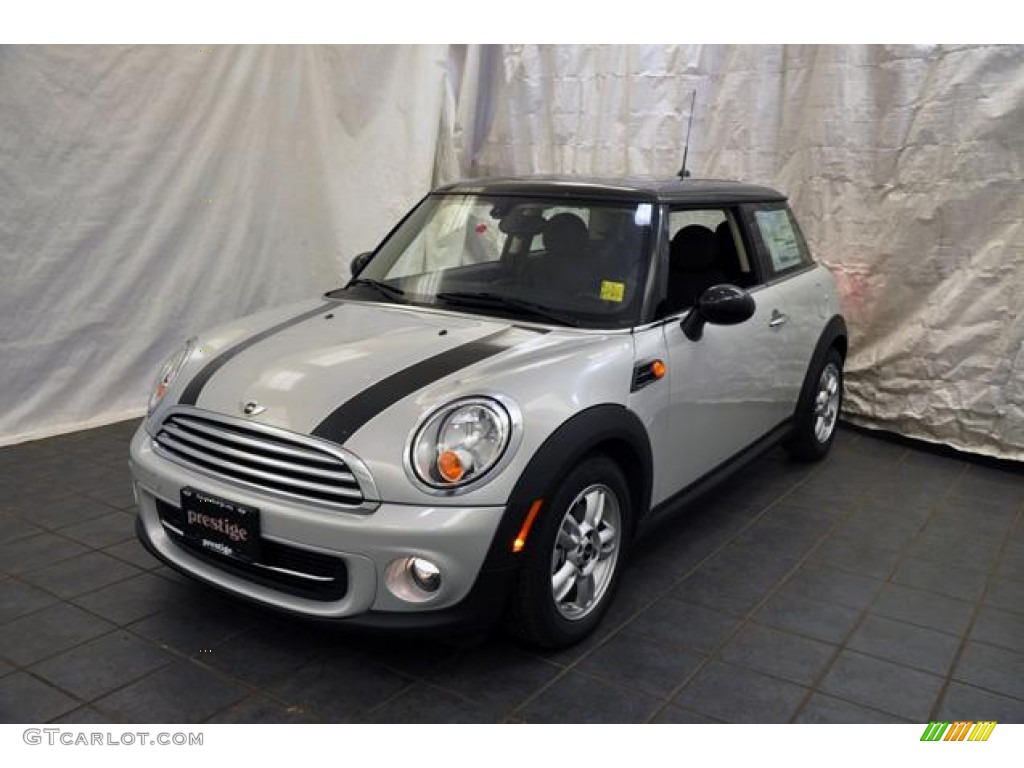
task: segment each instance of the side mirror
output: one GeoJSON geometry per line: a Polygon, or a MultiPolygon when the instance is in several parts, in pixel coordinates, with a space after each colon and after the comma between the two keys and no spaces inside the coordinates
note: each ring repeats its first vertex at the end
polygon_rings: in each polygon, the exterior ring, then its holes
{"type": "Polygon", "coordinates": [[[705,323],[720,325],[734,325],[742,323],[752,317],[756,309],[755,301],[749,293],[741,288],[730,284],[720,284],[711,287],[704,291],[697,300],[696,305],[681,322],[681,328],[691,341],[699,341],[702,337],[705,323]]]}
{"type": "Polygon", "coordinates": [[[372,258],[374,252],[364,252],[354,257],[350,263],[351,278],[355,278],[362,270],[372,258]]]}

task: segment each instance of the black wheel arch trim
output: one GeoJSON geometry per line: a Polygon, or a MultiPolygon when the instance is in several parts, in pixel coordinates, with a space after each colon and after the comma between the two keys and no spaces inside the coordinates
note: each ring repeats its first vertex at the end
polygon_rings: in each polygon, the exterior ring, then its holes
{"type": "Polygon", "coordinates": [[[826,324],[819,338],[809,363],[794,412],[794,417],[798,417],[809,406],[809,399],[814,397],[817,382],[815,374],[822,365],[830,350],[835,347],[838,340],[842,340],[841,354],[845,358],[848,341],[848,332],[844,318],[837,314],[832,316],[826,324]]]}
{"type": "Polygon", "coordinates": [[[620,465],[633,493],[634,524],[649,509],[653,485],[653,455],[647,431],[639,417],[625,406],[614,404],[601,404],[586,409],[570,418],[549,435],[532,457],[514,487],[494,536],[482,570],[488,570],[518,565],[519,553],[513,553],[511,547],[534,501],[541,498],[547,500],[558,481],[566,471],[588,455],[603,448],[620,465]],[[628,466],[630,460],[638,466],[628,466]]]}

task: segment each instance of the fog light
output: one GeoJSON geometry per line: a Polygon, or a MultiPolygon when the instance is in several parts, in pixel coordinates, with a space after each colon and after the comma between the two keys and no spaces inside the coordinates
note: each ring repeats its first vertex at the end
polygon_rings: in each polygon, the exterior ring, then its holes
{"type": "Polygon", "coordinates": [[[414,557],[409,559],[409,571],[415,584],[424,591],[431,593],[436,592],[440,585],[441,576],[439,568],[432,562],[422,558],[414,557]]]}
{"type": "Polygon", "coordinates": [[[390,592],[404,601],[418,603],[429,601],[438,593],[441,583],[441,571],[439,566],[433,562],[424,558],[415,556],[407,556],[391,561],[385,571],[385,582],[390,592]]]}

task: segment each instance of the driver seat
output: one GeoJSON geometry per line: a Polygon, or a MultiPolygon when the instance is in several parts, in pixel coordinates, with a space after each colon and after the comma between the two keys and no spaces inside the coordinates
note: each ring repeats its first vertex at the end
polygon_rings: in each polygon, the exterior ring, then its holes
{"type": "Polygon", "coordinates": [[[668,312],[672,313],[681,309],[694,306],[698,297],[708,288],[714,285],[727,282],[727,277],[717,263],[718,245],[716,236],[710,229],[701,225],[689,225],[679,230],[670,242],[667,300],[668,312]]]}

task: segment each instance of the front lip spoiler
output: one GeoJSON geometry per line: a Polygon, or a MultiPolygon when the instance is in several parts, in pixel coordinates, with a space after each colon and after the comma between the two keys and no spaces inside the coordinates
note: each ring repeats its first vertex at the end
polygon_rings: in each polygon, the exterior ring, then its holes
{"type": "Polygon", "coordinates": [[[456,605],[437,610],[402,612],[371,611],[343,618],[316,617],[265,603],[225,588],[201,578],[161,554],[150,539],[141,518],[137,516],[135,526],[137,537],[147,551],[163,563],[178,572],[205,585],[274,614],[282,615],[316,624],[379,633],[399,633],[405,635],[422,635],[449,636],[490,631],[502,616],[518,570],[517,566],[481,570],[469,593],[456,605]]]}

